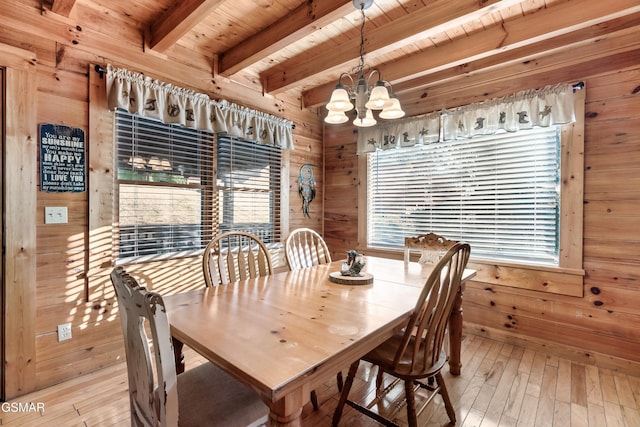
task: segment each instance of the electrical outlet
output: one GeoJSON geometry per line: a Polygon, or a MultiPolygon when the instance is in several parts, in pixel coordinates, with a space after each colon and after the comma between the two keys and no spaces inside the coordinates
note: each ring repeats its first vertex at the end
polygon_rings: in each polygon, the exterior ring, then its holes
{"type": "Polygon", "coordinates": [[[72,338],[72,327],[71,323],[64,323],[66,324],[61,324],[57,326],[58,339],[59,343],[61,341],[68,340],[72,338]]]}

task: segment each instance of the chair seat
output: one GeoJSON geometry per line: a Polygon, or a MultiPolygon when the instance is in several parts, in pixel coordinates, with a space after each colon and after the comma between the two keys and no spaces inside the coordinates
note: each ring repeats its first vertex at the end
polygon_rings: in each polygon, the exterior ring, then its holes
{"type": "MultiPolygon", "coordinates": [[[[412,361],[405,352],[397,366],[393,367],[393,361],[398,349],[402,342],[403,336],[396,334],[373,350],[361,358],[372,364],[377,366],[384,371],[391,373],[395,376],[405,379],[412,380],[430,377],[442,369],[447,360],[446,350],[442,349],[436,363],[424,362],[424,351],[419,352],[416,359],[412,361]],[[426,365],[428,369],[421,368],[426,365]]],[[[412,346],[413,337],[409,345],[412,346]]]]}
{"type": "Polygon", "coordinates": [[[218,426],[222,427],[239,426],[257,426],[264,425],[268,419],[268,408],[249,387],[241,383],[216,366],[210,363],[204,363],[177,376],[179,411],[179,427],[187,427],[218,426]]]}

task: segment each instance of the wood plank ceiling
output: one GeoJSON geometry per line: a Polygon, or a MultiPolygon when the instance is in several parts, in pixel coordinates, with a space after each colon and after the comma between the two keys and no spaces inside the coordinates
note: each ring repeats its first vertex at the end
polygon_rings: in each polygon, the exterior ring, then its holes
{"type": "MultiPolygon", "coordinates": [[[[611,61],[637,60],[640,49],[640,2],[636,0],[376,0],[366,11],[364,48],[366,65],[381,70],[382,77],[390,82],[408,115],[443,108],[447,92],[471,86],[492,87],[491,93],[499,95],[500,82],[506,78],[531,79],[536,75],[552,73],[569,82],[584,63],[597,65],[611,61]]],[[[163,54],[178,45],[213,58],[212,73],[248,85],[259,86],[264,93],[276,96],[283,93],[299,97],[302,108],[314,108],[326,104],[341,72],[351,71],[358,62],[360,38],[361,13],[350,0],[135,0],[52,0],[51,11],[67,17],[80,4],[123,16],[137,23],[145,35],[146,47],[163,54]]]]}

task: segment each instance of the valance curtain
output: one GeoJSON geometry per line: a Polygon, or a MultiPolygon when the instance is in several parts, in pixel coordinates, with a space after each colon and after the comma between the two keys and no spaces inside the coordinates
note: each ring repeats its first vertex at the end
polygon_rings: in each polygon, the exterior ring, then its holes
{"type": "Polygon", "coordinates": [[[560,84],[536,90],[528,90],[504,97],[473,104],[452,110],[448,110],[386,123],[370,128],[359,129],[358,142],[358,154],[370,152],[380,149],[400,148],[440,141],[463,139],[483,135],[489,135],[504,131],[513,132],[538,126],[545,127],[552,125],[575,122],[572,84],[560,84]]]}
{"type": "Polygon", "coordinates": [[[224,100],[212,100],[206,95],[146,77],[142,74],[116,68],[108,64],[107,69],[107,97],[109,109],[121,108],[131,113],[159,120],[167,124],[179,124],[186,127],[226,134],[244,139],[288,149],[294,149],[292,130],[293,125],[291,121],[234,104],[224,100]]]}

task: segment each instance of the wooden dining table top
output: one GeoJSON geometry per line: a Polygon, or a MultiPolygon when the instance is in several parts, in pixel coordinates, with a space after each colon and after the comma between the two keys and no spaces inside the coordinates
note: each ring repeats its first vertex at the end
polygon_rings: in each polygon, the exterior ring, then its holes
{"type": "MultiPolygon", "coordinates": [[[[256,390],[271,408],[272,425],[298,425],[302,407],[309,399],[309,392],[314,389],[388,338],[405,323],[431,270],[431,266],[368,256],[363,271],[373,275],[373,283],[366,285],[332,283],[328,274],[339,271],[343,260],[294,271],[288,271],[232,284],[196,290],[165,297],[173,337],[201,354],[256,390]]],[[[471,277],[476,272],[469,270],[464,279],[471,277]]]]}

